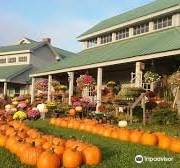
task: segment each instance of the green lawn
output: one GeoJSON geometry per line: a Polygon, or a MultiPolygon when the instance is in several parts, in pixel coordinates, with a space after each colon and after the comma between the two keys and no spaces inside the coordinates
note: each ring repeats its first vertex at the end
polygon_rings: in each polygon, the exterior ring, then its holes
{"type": "MultiPolygon", "coordinates": [[[[83,140],[96,145],[100,147],[102,149],[103,155],[103,161],[100,165],[92,167],[95,168],[134,168],[138,167],[149,168],[179,168],[180,162],[180,155],[169,153],[171,152],[161,150],[155,147],[149,147],[137,144],[134,144],[111,139],[96,135],[91,134],[84,132],[71,129],[62,128],[58,128],[53,126],[48,125],[48,121],[37,120],[39,121],[33,121],[28,122],[29,125],[33,127],[37,128],[43,132],[50,134],[53,134],[57,136],[62,136],[66,138],[70,138],[72,136],[83,140]],[[135,162],[134,157],[138,154],[140,154],[144,156],[155,157],[173,157],[173,161],[171,162],[144,162],[140,165],[135,162]]],[[[29,166],[20,165],[19,161],[15,156],[11,154],[7,151],[1,148],[0,149],[0,168],[26,168],[29,166]]],[[[179,128],[168,127],[165,131],[170,133],[176,135],[179,129],[179,128]]],[[[154,127],[155,130],[164,130],[163,127],[154,127]]],[[[149,129],[153,129],[152,125],[145,128],[149,129]]],[[[138,125],[134,126],[132,127],[138,127],[136,126],[138,125]]]]}

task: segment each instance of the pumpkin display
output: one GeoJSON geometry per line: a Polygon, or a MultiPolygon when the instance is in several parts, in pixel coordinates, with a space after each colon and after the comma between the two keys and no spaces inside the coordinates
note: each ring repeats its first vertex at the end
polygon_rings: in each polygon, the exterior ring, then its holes
{"type": "MultiPolygon", "coordinates": [[[[14,154],[18,156],[22,163],[33,166],[37,166],[39,168],[60,168],[61,164],[61,161],[63,161],[63,166],[66,168],[75,168],[80,167],[83,163],[83,156],[82,152],[87,148],[93,145],[86,143],[79,140],[73,139],[65,139],[51,135],[44,134],[36,129],[32,128],[29,128],[26,124],[19,121],[10,121],[0,126],[0,147],[4,147],[14,154]]],[[[60,125],[66,127],[67,127],[68,120],[63,120],[63,122],[60,122],[60,125]]],[[[73,127],[76,128],[80,123],[77,118],[77,123],[73,121],[73,127]]]]}
{"type": "Polygon", "coordinates": [[[72,149],[66,149],[63,154],[63,166],[66,168],[77,168],[81,166],[82,162],[82,153],[76,150],[76,148],[72,149]]]}
{"type": "Polygon", "coordinates": [[[42,153],[39,158],[37,162],[37,168],[59,168],[61,164],[61,161],[59,157],[52,151],[46,151],[42,153]]]}
{"type": "Polygon", "coordinates": [[[98,147],[94,146],[90,146],[86,148],[83,150],[83,160],[85,164],[90,165],[96,165],[100,163],[102,159],[102,156],[101,151],[98,147]]]}

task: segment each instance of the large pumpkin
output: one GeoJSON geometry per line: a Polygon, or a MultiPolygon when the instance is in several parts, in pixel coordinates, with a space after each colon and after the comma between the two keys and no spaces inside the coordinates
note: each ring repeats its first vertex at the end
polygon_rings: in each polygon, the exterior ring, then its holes
{"type": "Polygon", "coordinates": [[[24,148],[25,150],[25,152],[21,154],[20,158],[22,163],[24,163],[30,165],[36,165],[38,160],[40,156],[43,151],[42,148],[38,147],[35,147],[30,145],[24,148]]]}
{"type": "Polygon", "coordinates": [[[86,148],[83,150],[83,160],[85,164],[90,165],[96,165],[100,163],[102,159],[102,156],[101,151],[98,147],[94,146],[90,146],[86,148]]]}
{"type": "Polygon", "coordinates": [[[152,146],[157,144],[158,143],[158,139],[156,135],[151,133],[145,132],[147,133],[145,133],[141,136],[141,140],[140,140],[143,145],[148,145],[152,146]]]}
{"type": "Polygon", "coordinates": [[[61,166],[61,162],[59,156],[52,151],[46,151],[42,153],[39,158],[37,164],[37,168],[59,168],[61,166]]]}
{"type": "Polygon", "coordinates": [[[63,154],[63,166],[66,168],[77,168],[81,166],[82,162],[82,153],[78,151],[75,149],[66,149],[63,154]]]}

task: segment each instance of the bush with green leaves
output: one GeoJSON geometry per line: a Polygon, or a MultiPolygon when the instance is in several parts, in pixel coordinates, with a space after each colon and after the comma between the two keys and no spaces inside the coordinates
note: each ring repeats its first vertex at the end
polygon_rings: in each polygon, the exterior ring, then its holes
{"type": "Polygon", "coordinates": [[[159,107],[153,110],[152,118],[152,122],[158,124],[167,125],[171,124],[175,124],[179,122],[177,115],[177,112],[173,110],[170,108],[159,108],[159,107]]]}

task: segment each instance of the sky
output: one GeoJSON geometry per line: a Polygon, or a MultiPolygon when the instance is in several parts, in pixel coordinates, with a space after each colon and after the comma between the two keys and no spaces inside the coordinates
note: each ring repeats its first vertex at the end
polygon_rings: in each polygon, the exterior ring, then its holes
{"type": "Polygon", "coordinates": [[[127,11],[134,8],[138,7],[153,1],[154,0],[28,0],[0,0],[0,46],[15,44],[19,40],[25,37],[40,41],[44,38],[51,38],[53,45],[70,51],[77,52],[82,49],[82,44],[79,43],[76,38],[82,33],[94,25],[103,20],[127,11]]]}

